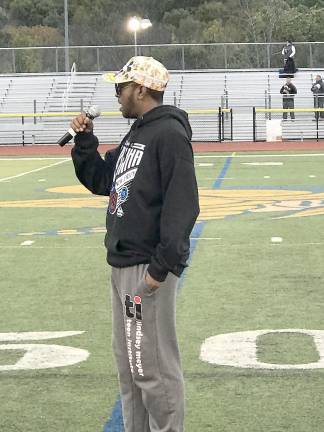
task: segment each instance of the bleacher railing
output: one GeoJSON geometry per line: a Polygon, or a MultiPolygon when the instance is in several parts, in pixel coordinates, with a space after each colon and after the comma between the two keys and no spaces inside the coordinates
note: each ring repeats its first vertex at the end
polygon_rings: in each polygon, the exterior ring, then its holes
{"type": "MultiPolygon", "coordinates": [[[[285,42],[269,43],[216,43],[194,44],[169,44],[137,45],[137,54],[158,57],[169,70],[235,69],[276,68],[282,67],[283,62],[281,49],[285,42]]],[[[65,67],[65,52],[69,54],[69,64],[76,62],[79,72],[96,72],[110,70],[119,70],[122,64],[125,64],[128,59],[134,55],[134,45],[104,45],[102,46],[73,46],[0,48],[1,61],[0,66],[0,73],[35,73],[66,72],[65,67]]],[[[324,57],[323,42],[295,42],[296,52],[296,63],[299,68],[324,68],[324,57]]]]}
{"type": "Polygon", "coordinates": [[[317,140],[324,139],[324,108],[297,108],[293,109],[273,108],[261,108],[253,107],[252,111],[253,121],[253,141],[263,141],[270,140],[269,135],[274,137],[274,141],[282,139],[285,140],[317,140]]]}
{"type": "MultiPolygon", "coordinates": [[[[34,105],[34,113],[0,113],[0,144],[7,144],[6,140],[13,144],[19,144],[23,145],[30,144],[42,143],[42,136],[47,135],[52,136],[52,144],[55,144],[55,137],[61,129],[64,131],[72,118],[80,113],[71,111],[63,112],[37,113],[34,105]],[[50,121],[46,123],[46,119],[51,120],[57,120],[54,128],[50,121]],[[59,129],[57,126],[59,122],[59,129]]],[[[218,142],[233,139],[233,115],[231,109],[223,110],[219,108],[216,109],[187,110],[192,128],[193,132],[193,141],[201,141],[218,142]]],[[[129,120],[123,118],[120,111],[105,111],[101,113],[100,119],[96,120],[98,127],[100,124],[100,132],[107,132],[108,126],[107,118],[119,118],[125,126],[130,124],[129,120]]]]}

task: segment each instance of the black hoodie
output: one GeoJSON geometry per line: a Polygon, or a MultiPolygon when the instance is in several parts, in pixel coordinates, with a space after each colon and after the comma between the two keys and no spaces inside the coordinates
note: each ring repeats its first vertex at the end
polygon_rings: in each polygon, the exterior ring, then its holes
{"type": "Polygon", "coordinates": [[[324,94],[324,84],[322,80],[322,79],[319,80],[314,82],[311,88],[311,90],[314,94],[315,95],[322,94],[320,95],[324,94]]]}
{"type": "Polygon", "coordinates": [[[148,272],[155,280],[164,281],[169,271],[180,277],[189,256],[189,237],[199,212],[198,193],[193,160],[193,154],[190,140],[192,135],[187,114],[174,106],[162,105],[151,110],[135,121],[130,130],[116,149],[107,152],[104,161],[98,152],[98,139],[91,133],[80,133],[76,135],[72,156],[76,174],[81,183],[94,194],[110,196],[106,222],[107,230],[105,241],[108,263],[115,267],[125,267],[149,262],[148,272]]]}

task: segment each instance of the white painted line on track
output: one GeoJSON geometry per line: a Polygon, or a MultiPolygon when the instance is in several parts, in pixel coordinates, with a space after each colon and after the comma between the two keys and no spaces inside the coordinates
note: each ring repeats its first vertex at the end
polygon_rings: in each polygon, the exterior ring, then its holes
{"type": "Polygon", "coordinates": [[[256,166],[282,166],[283,164],[283,162],[241,162],[241,165],[256,166]]]}
{"type": "Polygon", "coordinates": [[[233,154],[219,155],[212,154],[210,155],[195,155],[195,159],[208,158],[229,158],[227,157],[231,156],[234,158],[262,158],[283,157],[324,157],[324,153],[303,153],[301,154],[297,153],[295,154],[239,154],[231,155],[233,154]]]}
{"type": "Polygon", "coordinates": [[[21,173],[17,175],[0,179],[0,182],[5,182],[5,181],[17,178],[33,173],[38,172],[42,170],[56,166],[62,164],[71,160],[70,157],[69,159],[61,160],[60,161],[53,164],[47,165],[43,167],[38,168],[27,172],[21,173]]]}

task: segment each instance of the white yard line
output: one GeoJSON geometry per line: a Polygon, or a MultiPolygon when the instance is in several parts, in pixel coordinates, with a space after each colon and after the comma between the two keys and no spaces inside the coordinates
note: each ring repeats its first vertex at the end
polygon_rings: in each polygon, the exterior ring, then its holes
{"type": "MultiPolygon", "coordinates": [[[[11,245],[13,246],[7,245],[0,245],[0,249],[29,249],[27,250],[34,249],[80,249],[80,247],[78,246],[35,246],[33,245],[29,248],[22,247],[22,245],[11,245]]],[[[82,249],[105,249],[105,246],[82,246],[82,249]]]]}
{"type": "Polygon", "coordinates": [[[231,156],[234,158],[261,158],[282,157],[324,157],[324,153],[304,153],[302,154],[238,154],[232,155],[234,154],[220,155],[197,155],[196,154],[195,159],[208,158],[229,158],[227,157],[231,156]]]}
{"type": "Polygon", "coordinates": [[[203,238],[205,237],[190,237],[190,240],[221,240],[221,238],[213,237],[203,238]]]}
{"type": "Polygon", "coordinates": [[[5,181],[17,178],[33,173],[41,171],[48,168],[62,164],[71,160],[70,158],[68,159],[60,160],[60,161],[53,164],[47,165],[43,167],[39,168],[33,170],[18,174],[17,175],[3,178],[0,178],[0,182],[5,182],[5,181]]]}

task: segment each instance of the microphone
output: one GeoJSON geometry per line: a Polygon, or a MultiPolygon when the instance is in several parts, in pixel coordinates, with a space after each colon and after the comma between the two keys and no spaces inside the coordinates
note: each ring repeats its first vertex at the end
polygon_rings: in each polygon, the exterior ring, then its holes
{"type": "MultiPolygon", "coordinates": [[[[71,128],[69,128],[68,132],[67,132],[57,141],[57,145],[58,144],[62,147],[70,141],[77,133],[71,128]]],[[[100,106],[94,105],[90,107],[86,113],[86,117],[87,117],[92,120],[97,117],[101,115],[101,111],[99,107],[100,106]]]]}

